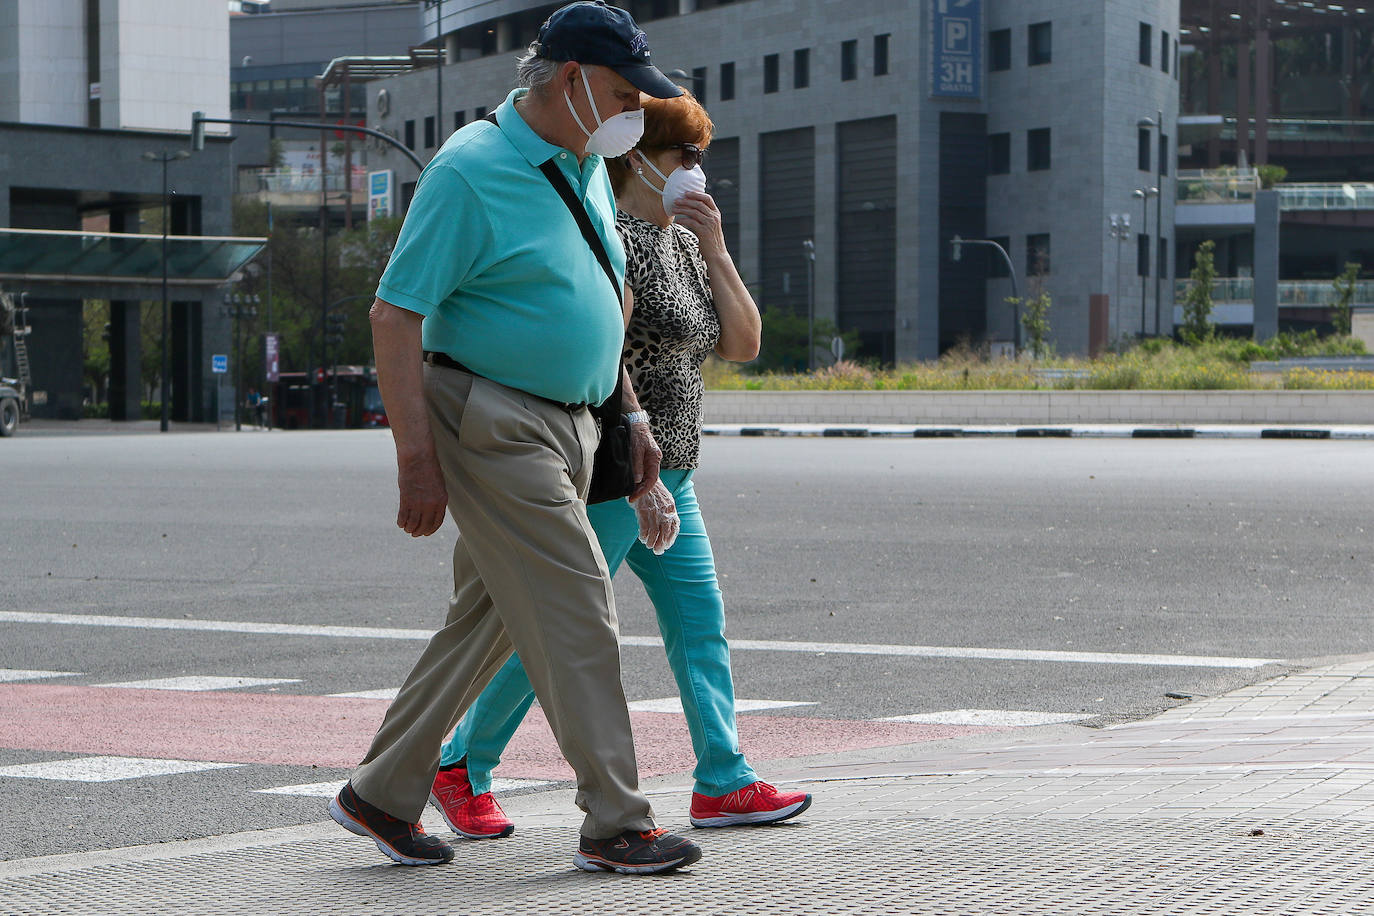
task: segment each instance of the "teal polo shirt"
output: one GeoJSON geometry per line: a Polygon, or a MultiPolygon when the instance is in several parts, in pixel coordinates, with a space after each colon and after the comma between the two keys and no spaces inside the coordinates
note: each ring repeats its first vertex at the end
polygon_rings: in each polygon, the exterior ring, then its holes
{"type": "Polygon", "coordinates": [[[619,297],[558,194],[538,168],[552,158],[586,207],[622,287],[626,255],[615,229],[615,202],[602,158],[590,155],[580,165],[574,153],[543,140],[523,121],[514,104],[527,90],[514,90],[496,111],[500,127],[481,119],[455,132],[421,173],[410,208],[376,294],[381,300],[422,315],[423,348],[446,353],[477,373],[510,387],[555,401],[600,403],[613,393],[625,330],[619,297]]]}

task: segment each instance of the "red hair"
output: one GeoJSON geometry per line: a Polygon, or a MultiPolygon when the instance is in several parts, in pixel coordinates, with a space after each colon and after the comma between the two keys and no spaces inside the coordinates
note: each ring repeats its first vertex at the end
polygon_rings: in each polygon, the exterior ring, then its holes
{"type": "MultiPolygon", "coordinates": [[[[714,126],[705,109],[692,93],[684,88],[681,96],[668,99],[642,98],[642,106],[646,116],[644,134],[634,149],[649,155],[654,155],[680,144],[691,144],[705,150],[712,140],[714,126]]],[[[615,194],[619,194],[634,174],[624,156],[606,163],[615,194]]]]}

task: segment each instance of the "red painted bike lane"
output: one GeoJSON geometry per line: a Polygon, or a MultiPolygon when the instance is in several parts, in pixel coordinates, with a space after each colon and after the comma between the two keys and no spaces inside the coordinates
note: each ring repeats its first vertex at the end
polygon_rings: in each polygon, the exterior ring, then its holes
{"type": "MultiPolygon", "coordinates": [[[[144,689],[20,684],[0,686],[0,747],[94,755],[114,755],[232,763],[350,768],[361,759],[390,701],[274,693],[161,691],[144,689]]],[[[999,730],[991,727],[914,724],[750,713],[738,717],[741,749],[755,762],[913,743],[999,730]]],[[[690,772],[695,762],[684,717],[674,713],[632,712],[631,718],[641,776],[690,772]]],[[[510,779],[570,780],[574,776],[558,750],[540,709],[533,708],[504,754],[497,774],[510,779]]]]}

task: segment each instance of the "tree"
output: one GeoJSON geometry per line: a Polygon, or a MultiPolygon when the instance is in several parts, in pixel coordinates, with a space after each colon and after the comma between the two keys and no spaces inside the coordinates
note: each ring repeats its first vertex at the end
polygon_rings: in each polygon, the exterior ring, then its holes
{"type": "Polygon", "coordinates": [[[1182,335],[1183,339],[1192,346],[1211,338],[1216,330],[1211,321],[1212,303],[1212,288],[1216,273],[1214,259],[1215,242],[1209,239],[1199,244],[1194,256],[1194,265],[1190,275],[1190,285],[1184,301],[1182,335]]]}
{"type": "Polygon", "coordinates": [[[1346,262],[1343,273],[1332,282],[1336,293],[1336,301],[1333,313],[1333,323],[1336,335],[1349,336],[1352,328],[1352,308],[1356,292],[1356,282],[1363,265],[1355,262],[1346,262]]]}
{"type": "Polygon", "coordinates": [[[1261,188],[1265,190],[1271,189],[1277,184],[1282,182],[1286,179],[1288,172],[1285,167],[1273,164],[1257,166],[1257,170],[1261,188]]]}
{"type": "MultiPolygon", "coordinates": [[[[808,330],[807,316],[795,314],[789,310],[776,307],[768,307],[763,310],[760,356],[747,367],[756,372],[776,371],[805,372],[808,366],[807,352],[808,330]]],[[[853,358],[859,347],[859,332],[849,331],[841,334],[836,325],[827,319],[817,318],[814,323],[814,335],[818,349],[829,349],[824,343],[838,336],[843,340],[846,358],[853,358]]]]}
{"type": "Polygon", "coordinates": [[[1021,310],[1020,321],[1026,336],[1026,344],[1035,359],[1039,359],[1048,354],[1050,349],[1048,341],[1050,326],[1048,315],[1052,302],[1049,292],[1042,288],[1030,297],[1009,297],[1004,301],[1021,310]]]}

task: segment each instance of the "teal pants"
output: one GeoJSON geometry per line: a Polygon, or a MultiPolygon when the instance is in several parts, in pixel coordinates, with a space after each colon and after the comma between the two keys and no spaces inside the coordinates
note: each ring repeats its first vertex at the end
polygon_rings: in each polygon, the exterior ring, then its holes
{"type": "MultiPolygon", "coordinates": [[[[613,575],[625,561],[640,579],[655,608],[668,659],[677,684],[697,762],[694,772],[697,793],[720,797],[758,780],[739,748],[735,716],[735,701],[728,646],[724,633],[724,608],[709,540],[695,495],[691,470],[662,471],[661,478],[676,500],[682,530],[673,546],[659,557],[637,540],[638,525],[634,510],[625,499],[589,506],[587,511],[613,575]]],[[[534,692],[517,656],[511,656],[466,714],[443,750],[441,764],[450,766],[466,756],[470,781],[477,795],[490,790],[491,774],[534,699],[534,692]]]]}

